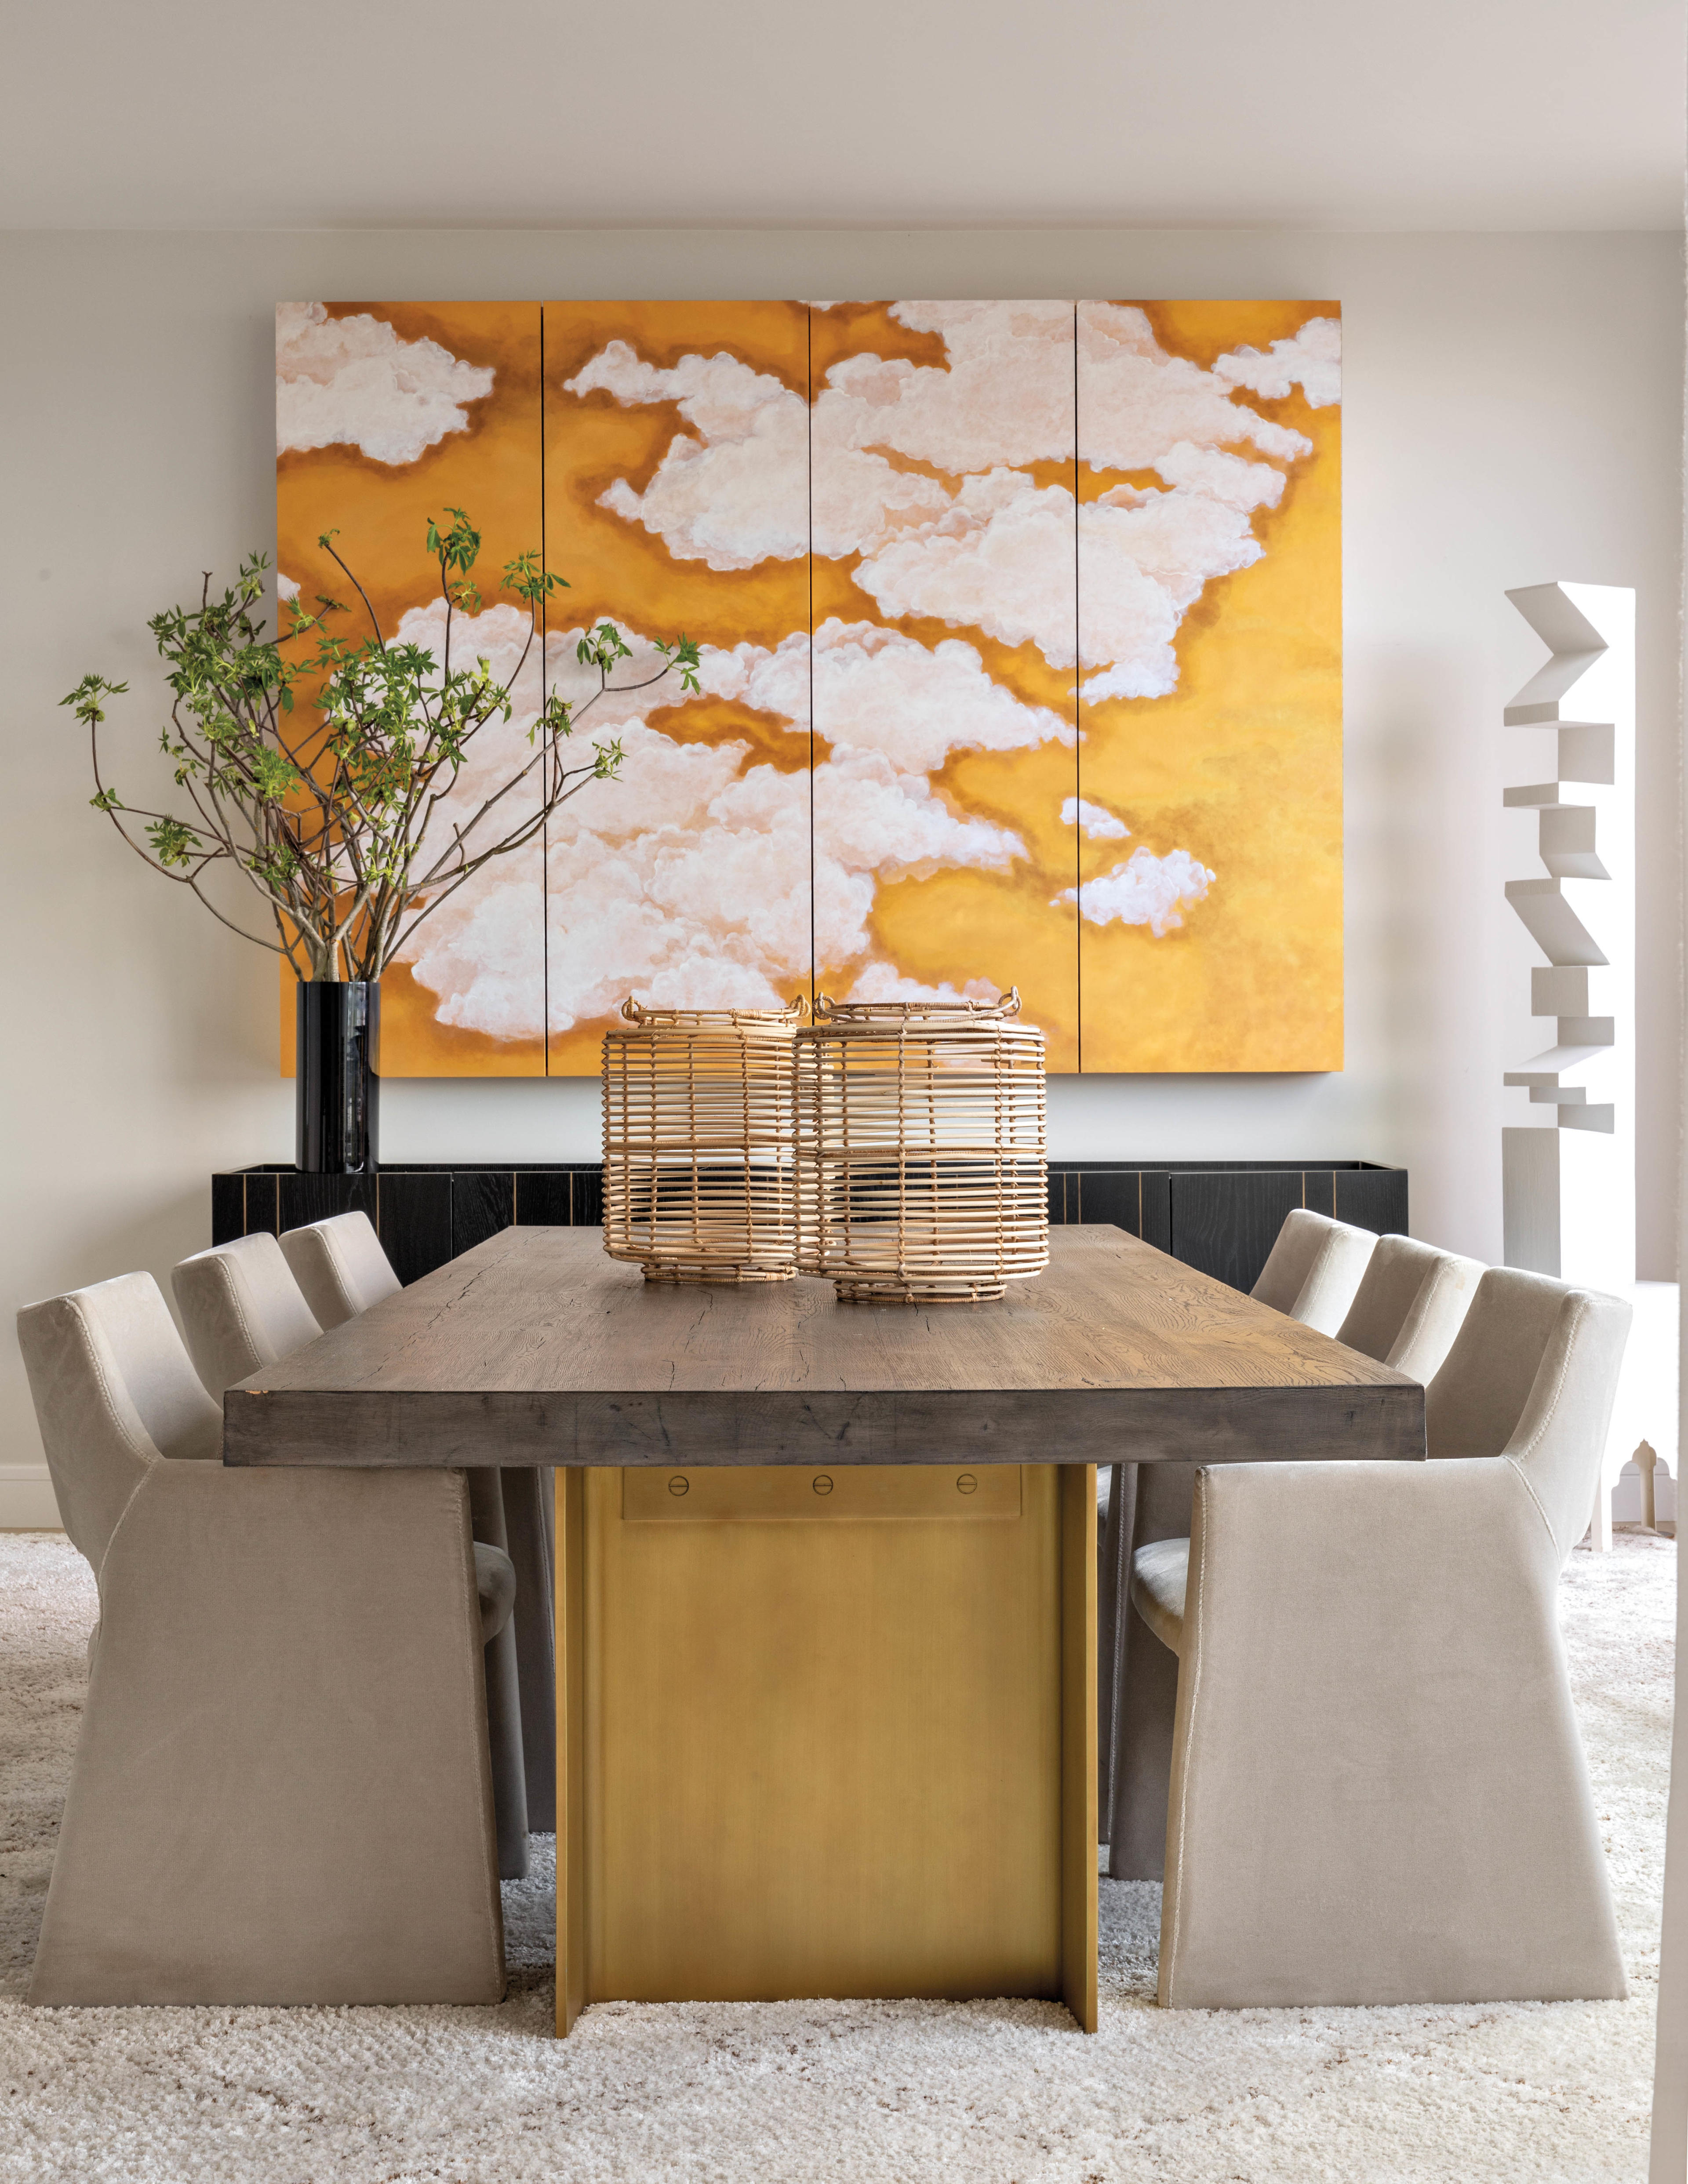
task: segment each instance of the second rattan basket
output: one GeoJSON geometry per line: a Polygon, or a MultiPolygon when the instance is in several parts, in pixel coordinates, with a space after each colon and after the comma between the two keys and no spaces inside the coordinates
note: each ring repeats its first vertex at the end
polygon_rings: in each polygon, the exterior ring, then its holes
{"type": "Polygon", "coordinates": [[[604,1240],[609,1255],[641,1265],[649,1280],[749,1283],[788,1280],[795,1271],[793,1040],[807,1005],[799,999],[783,1011],[694,1011],[643,1007],[630,998],[603,1046],[604,1240]]]}
{"type": "Polygon", "coordinates": [[[1048,1262],[1045,1055],[1043,1033],[1018,1022],[1018,989],[994,1002],[834,1004],[820,996],[812,1024],[797,1034],[798,1263],[800,1272],[832,1278],[841,1301],[972,1302],[1003,1295],[1006,1283],[1039,1273],[1048,1262]]]}

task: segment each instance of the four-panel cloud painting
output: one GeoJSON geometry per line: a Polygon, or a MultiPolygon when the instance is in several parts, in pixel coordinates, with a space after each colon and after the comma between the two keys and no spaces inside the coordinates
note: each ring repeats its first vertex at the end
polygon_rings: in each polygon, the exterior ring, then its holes
{"type": "MultiPolygon", "coordinates": [[[[532,754],[526,738],[547,688],[583,699],[597,684],[575,660],[581,629],[610,618],[634,649],[619,682],[643,682],[660,662],[650,641],[684,632],[700,646],[699,694],[667,681],[594,705],[577,735],[623,744],[620,778],[589,783],[530,847],[493,862],[430,919],[382,986],[384,1075],[595,1074],[602,1033],[626,996],[680,1007],[765,1007],[816,989],[853,999],[953,996],[1017,983],[1058,1071],[1331,1071],[1342,1062],[1340,312],[1329,302],[288,304],[277,316],[278,564],[283,589],[345,596],[318,536],[331,529],[387,632],[439,649],[443,611],[423,541],[427,520],[460,505],[484,535],[482,572],[533,548],[566,582],[521,675],[513,719],[484,731],[440,821],[470,811],[532,754]]],[[[527,623],[491,582],[465,640],[502,682],[515,672],[527,623]]]]}

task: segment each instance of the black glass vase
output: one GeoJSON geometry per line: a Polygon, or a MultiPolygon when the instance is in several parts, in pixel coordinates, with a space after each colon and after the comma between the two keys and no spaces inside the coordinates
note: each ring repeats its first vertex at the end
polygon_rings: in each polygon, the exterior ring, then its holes
{"type": "Polygon", "coordinates": [[[372,1173],[377,1166],[379,1079],[376,1072],[379,1014],[380,984],[372,981],[311,981],[298,984],[296,1005],[296,1166],[302,1173],[372,1173]]]}

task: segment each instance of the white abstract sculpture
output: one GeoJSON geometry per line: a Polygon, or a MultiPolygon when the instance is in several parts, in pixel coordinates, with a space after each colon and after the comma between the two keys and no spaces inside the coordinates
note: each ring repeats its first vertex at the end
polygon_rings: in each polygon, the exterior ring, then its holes
{"type": "MultiPolygon", "coordinates": [[[[1550,648],[1552,655],[1505,710],[1506,724],[1552,731],[1557,751],[1552,779],[1506,788],[1506,805],[1538,810],[1540,855],[1547,877],[1508,881],[1506,896],[1548,961],[1532,971],[1532,1014],[1557,1018],[1556,1042],[1503,1079],[1527,1094],[1532,1120],[1501,1130],[1505,1263],[1629,1297],[1635,1281],[1635,593],[1629,588],[1556,582],[1512,591],[1507,595],[1550,648]]],[[[1636,1445],[1630,1401],[1620,1393],[1593,1520],[1596,1545],[1610,1546],[1610,1488],[1636,1445]]]]}

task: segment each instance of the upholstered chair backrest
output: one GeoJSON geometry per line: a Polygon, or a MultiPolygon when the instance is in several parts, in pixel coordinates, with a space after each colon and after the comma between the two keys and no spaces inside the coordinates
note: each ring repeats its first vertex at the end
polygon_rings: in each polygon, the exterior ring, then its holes
{"type": "Polygon", "coordinates": [[[262,1231],[189,1257],[172,1270],[172,1285],[194,1364],[207,1389],[220,1399],[226,1389],[315,1340],[323,1331],[307,1305],[274,1235],[262,1231]]]}
{"type": "Polygon", "coordinates": [[[149,1468],[161,1458],[214,1460],[221,1454],[221,1413],[196,1376],[157,1284],[150,1274],[138,1272],[22,1308],[17,1316],[18,1334],[61,1516],[72,1541],[97,1570],[117,1521],[149,1468]]]}
{"type": "Polygon", "coordinates": [[[1472,1302],[1484,1268],[1476,1262],[1445,1252],[1398,1234],[1379,1240],[1337,1337],[1342,1343],[1426,1384],[1441,1365],[1472,1302]]]}
{"type": "Polygon", "coordinates": [[[1568,1285],[1513,1268],[1488,1268],[1479,1282],[1472,1306],[1444,1363],[1426,1390],[1427,1453],[1433,1458],[1499,1456],[1507,1447],[1522,1418],[1568,1285]]]}
{"type": "Polygon", "coordinates": [[[280,1239],[281,1251],[315,1318],[325,1331],[357,1316],[402,1287],[366,1214],[355,1211],[285,1233],[280,1239]]]}
{"type": "Polygon", "coordinates": [[[1250,1293],[1254,1298],[1284,1313],[1290,1312],[1323,1244],[1325,1230],[1333,1225],[1326,1217],[1297,1208],[1286,1216],[1260,1275],[1250,1293]]]}
{"type": "Polygon", "coordinates": [[[1377,1240],[1373,1234],[1299,1207],[1288,1213],[1251,1295],[1325,1334],[1334,1335],[1345,1318],[1377,1240]]]}
{"type": "Polygon", "coordinates": [[[1633,1312],[1628,1301],[1602,1293],[1571,1290],[1563,1300],[1525,1407],[1505,1453],[1522,1469],[1555,1537],[1563,1562],[1589,1525],[1633,1312]]]}
{"type": "Polygon", "coordinates": [[[1581,1535],[1589,1519],[1631,1317],[1627,1302],[1525,1272],[1505,1268],[1487,1269],[1444,1364],[1427,1389],[1427,1451],[1432,1458],[1507,1456],[1523,1473],[1563,1558],[1581,1535]]]}

